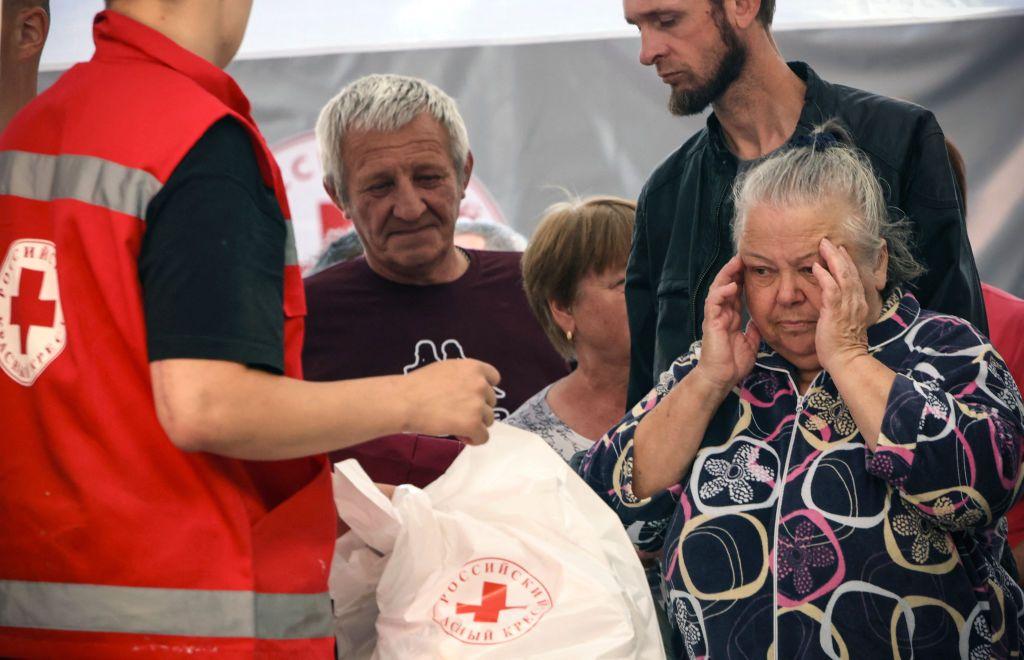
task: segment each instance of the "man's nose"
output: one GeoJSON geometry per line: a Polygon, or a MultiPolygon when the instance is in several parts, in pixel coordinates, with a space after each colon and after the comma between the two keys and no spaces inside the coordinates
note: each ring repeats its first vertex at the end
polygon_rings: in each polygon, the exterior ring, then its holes
{"type": "Polygon", "coordinates": [[[664,54],[664,40],[657,35],[653,30],[647,29],[640,29],[641,46],[639,54],[639,59],[640,63],[646,66],[654,65],[658,58],[664,54]]]}
{"type": "Polygon", "coordinates": [[[402,220],[413,221],[417,220],[422,216],[426,209],[426,205],[419,191],[410,179],[401,179],[396,182],[395,195],[395,200],[393,212],[394,216],[402,220]]]}

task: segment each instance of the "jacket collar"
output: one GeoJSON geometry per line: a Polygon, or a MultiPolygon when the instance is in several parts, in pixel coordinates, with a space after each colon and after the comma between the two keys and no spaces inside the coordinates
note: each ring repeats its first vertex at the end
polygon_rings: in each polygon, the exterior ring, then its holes
{"type": "MultiPolygon", "coordinates": [[[[795,130],[789,141],[799,136],[809,134],[813,128],[831,116],[826,89],[827,84],[804,62],[795,61],[787,63],[792,72],[803,80],[806,86],[804,104],[795,130]]],[[[734,162],[736,158],[728,148],[722,127],[715,114],[711,112],[707,121],[707,130],[711,147],[716,161],[734,162]]]]}
{"type": "MultiPolygon", "coordinates": [[[[884,302],[883,309],[878,321],[867,329],[868,349],[870,354],[875,355],[884,347],[903,336],[918,318],[921,312],[919,303],[911,293],[896,288],[884,302]]],[[[755,364],[763,368],[795,374],[796,368],[763,341],[755,364]]]]}
{"type": "Polygon", "coordinates": [[[161,33],[120,13],[108,10],[96,14],[93,31],[96,48],[93,61],[141,60],[161,64],[186,76],[247,120],[252,123],[250,103],[235,81],[225,72],[208,61],[182,47],[161,33]]]}

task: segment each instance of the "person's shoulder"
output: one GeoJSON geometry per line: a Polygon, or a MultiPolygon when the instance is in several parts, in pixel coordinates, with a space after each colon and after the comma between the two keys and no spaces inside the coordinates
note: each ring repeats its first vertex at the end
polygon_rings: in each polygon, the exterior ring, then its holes
{"type": "Polygon", "coordinates": [[[535,427],[535,422],[539,414],[544,411],[544,402],[547,392],[551,388],[548,384],[525,401],[503,421],[508,424],[526,430],[533,430],[535,427]]]}
{"type": "Polygon", "coordinates": [[[976,347],[990,346],[990,340],[967,320],[954,315],[926,309],[921,309],[916,319],[909,325],[906,342],[910,347],[938,355],[944,355],[976,347]]]}
{"type": "Polygon", "coordinates": [[[692,136],[659,164],[648,178],[642,189],[641,195],[642,199],[658,193],[666,189],[671,190],[678,188],[681,178],[688,168],[699,162],[708,146],[708,130],[706,126],[692,136]]]}
{"type": "Polygon", "coordinates": [[[254,148],[249,133],[237,119],[230,115],[225,115],[210,125],[189,150],[175,170],[179,178],[184,175],[195,176],[225,176],[250,184],[255,187],[262,186],[263,182],[254,148]]]}
{"type": "Polygon", "coordinates": [[[987,283],[983,282],[981,286],[982,291],[985,302],[987,308],[997,307],[1012,311],[1016,315],[1024,315],[1024,300],[1004,290],[987,283]]]}
{"type": "Polygon", "coordinates": [[[934,114],[926,108],[907,100],[891,97],[841,84],[823,83],[824,93],[832,97],[823,106],[832,108],[836,117],[851,133],[855,143],[861,150],[894,167],[898,167],[915,144],[923,139],[942,132],[934,114]]]}
{"type": "Polygon", "coordinates": [[[501,251],[465,249],[471,260],[475,260],[478,265],[478,270],[481,278],[493,282],[514,282],[517,287],[522,277],[521,263],[522,253],[515,251],[501,251]]]}
{"type": "Polygon", "coordinates": [[[925,122],[934,121],[934,114],[929,109],[908,100],[891,97],[842,85],[837,85],[842,110],[859,123],[883,122],[897,126],[912,126],[925,122]]]}
{"type": "Polygon", "coordinates": [[[1024,343],[1018,333],[1024,329],[1024,300],[1004,290],[983,282],[981,286],[986,313],[988,317],[990,334],[993,341],[1002,351],[1007,352],[1010,344],[1020,348],[1020,352],[1024,353],[1024,343]]]}
{"type": "Polygon", "coordinates": [[[307,300],[312,301],[327,296],[333,297],[367,287],[369,279],[367,275],[368,268],[364,257],[359,257],[347,261],[338,263],[307,277],[303,279],[307,300]]]}

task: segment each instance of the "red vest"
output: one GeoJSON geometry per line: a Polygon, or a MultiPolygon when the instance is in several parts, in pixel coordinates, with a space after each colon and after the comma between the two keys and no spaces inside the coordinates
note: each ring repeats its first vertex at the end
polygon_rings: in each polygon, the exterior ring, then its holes
{"type": "MultiPolygon", "coordinates": [[[[322,457],[288,461],[250,462],[178,450],[158,423],[153,402],[137,263],[147,205],[192,146],[214,122],[230,114],[248,128],[266,185],[272,186],[285,217],[289,214],[282,177],[250,115],[248,102],[229,75],[152,30],[117,13],[102,12],[95,21],[96,54],[90,62],[76,66],[19,114],[0,138],[0,450],[0,656],[112,657],[145,655],[243,657],[287,654],[299,657],[334,657],[327,580],[335,529],[328,465],[322,457]]],[[[293,248],[287,252],[284,297],[286,374],[298,378],[305,299],[293,248]]]]}

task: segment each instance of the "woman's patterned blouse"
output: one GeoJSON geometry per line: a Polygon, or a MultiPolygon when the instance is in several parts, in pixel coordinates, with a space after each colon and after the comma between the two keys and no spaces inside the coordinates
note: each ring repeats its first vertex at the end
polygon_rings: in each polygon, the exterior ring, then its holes
{"type": "Polygon", "coordinates": [[[690,469],[679,484],[642,501],[632,494],[633,435],[640,420],[699,362],[700,342],[663,374],[657,387],[632,409],[616,429],[593,445],[580,467],[581,474],[627,525],[640,521],[668,521],[662,557],[671,617],[691,657],[734,658],[885,658],[1008,657],[1019,652],[1024,595],[999,562],[1005,543],[1005,514],[1020,491],[1024,406],[1006,366],[988,341],[964,320],[921,310],[914,296],[897,292],[888,300],[880,321],[868,329],[869,352],[898,374],[887,401],[877,450],[870,451],[828,373],[821,372],[802,396],[794,385],[794,368],[764,344],[751,374],[738,385],[716,411],[690,469]]]}

